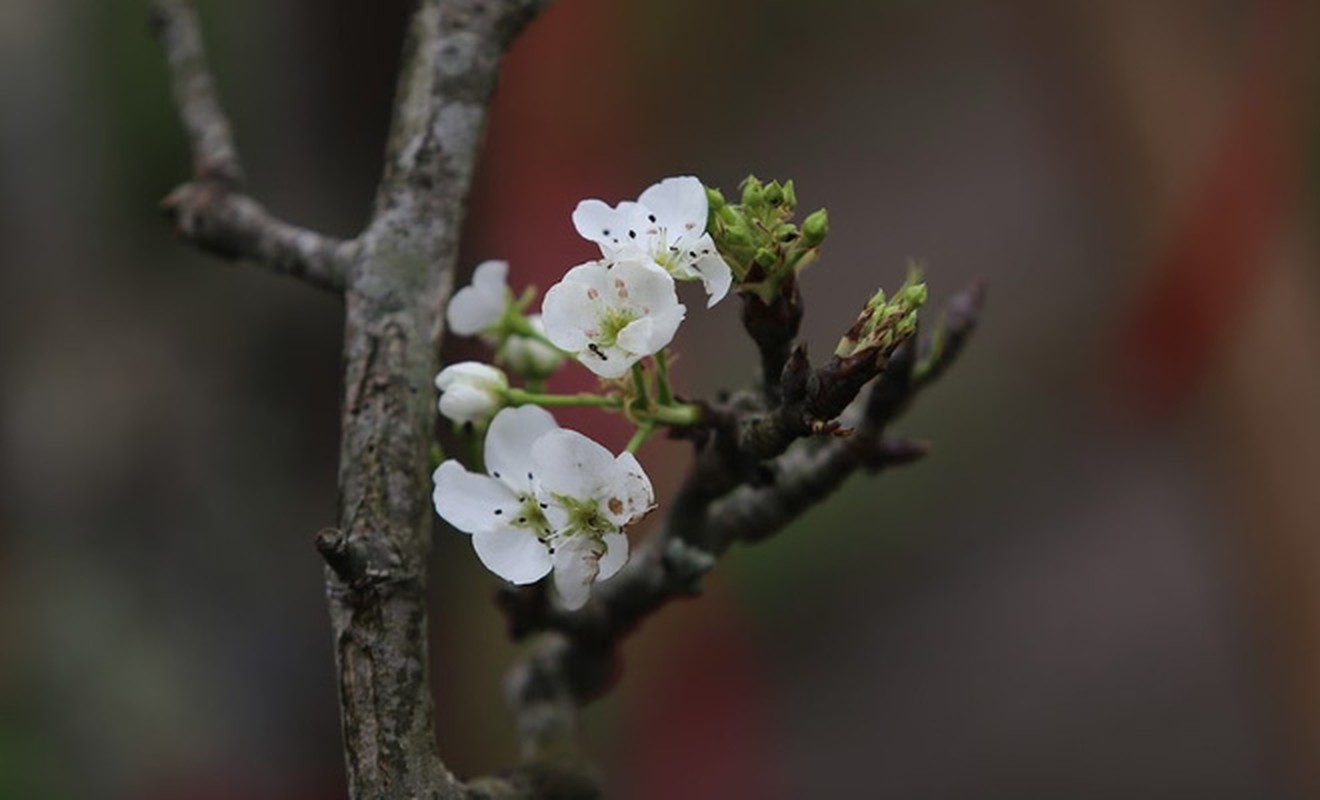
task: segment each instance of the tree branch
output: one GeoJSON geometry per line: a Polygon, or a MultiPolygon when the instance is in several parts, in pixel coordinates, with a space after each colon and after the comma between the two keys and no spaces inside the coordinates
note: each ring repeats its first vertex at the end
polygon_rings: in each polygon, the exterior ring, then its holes
{"type": "Polygon", "coordinates": [[[340,528],[320,549],[326,555],[329,610],[334,634],[351,798],[531,797],[529,788],[564,779],[560,772],[546,767],[511,778],[489,778],[466,787],[451,774],[437,754],[429,677],[425,587],[433,519],[429,458],[436,416],[433,378],[438,370],[445,306],[451,291],[467,198],[502,51],[545,0],[420,0],[410,20],[383,170],[371,223],[360,236],[346,292],[345,351],[346,373],[340,465],[340,528]]]}
{"type": "Polygon", "coordinates": [[[208,68],[195,9],[185,0],[154,0],[151,7],[150,24],[165,53],[171,76],[173,97],[192,150],[195,179],[172,192],[161,205],[180,235],[212,253],[231,259],[241,258],[263,264],[276,272],[300,277],[315,286],[333,291],[343,290],[347,268],[352,258],[352,245],[275,219],[258,203],[242,193],[244,174],[228,120],[220,106],[208,68]]]}
{"type": "Polygon", "coordinates": [[[432,522],[428,460],[434,430],[435,394],[433,383],[468,192],[502,50],[549,0],[420,0],[412,16],[376,207],[368,229],[349,243],[284,224],[241,193],[243,172],[205,62],[196,14],[186,0],[153,0],[152,22],[171,69],[175,99],[193,152],[196,178],[173,192],[164,204],[184,236],[212,252],[249,259],[345,294],[345,390],[342,425],[339,528],[320,531],[315,542],[326,563],[327,596],[335,646],[349,792],[353,799],[588,796],[596,790],[585,770],[546,762],[464,786],[451,774],[436,752],[427,650],[426,577],[432,522]]]}
{"type": "MultiPolygon", "coordinates": [[[[932,380],[914,380],[918,362],[915,343],[911,340],[893,352],[886,367],[863,402],[854,405],[856,429],[847,437],[813,437],[763,463],[758,478],[732,487],[711,473],[725,465],[714,436],[699,445],[698,461],[672,503],[663,527],[643,544],[619,574],[600,585],[586,606],[570,613],[554,605],[543,586],[505,590],[500,597],[512,637],[520,639],[535,635],[555,637],[556,647],[536,652],[539,687],[552,686],[581,704],[609,688],[618,675],[617,645],[649,615],[671,600],[700,593],[701,578],[735,542],[754,542],[769,538],[834,491],[860,468],[871,472],[918,459],[928,451],[924,443],[885,438],[886,428],[932,380]]],[[[513,681],[511,703],[523,729],[525,745],[535,746],[526,730],[534,719],[536,730],[573,728],[576,705],[562,702],[546,706],[527,684],[513,681]]],[[[959,346],[945,347],[939,356],[942,372],[960,353],[976,323],[984,291],[978,285],[949,301],[945,335],[959,346]]]]}

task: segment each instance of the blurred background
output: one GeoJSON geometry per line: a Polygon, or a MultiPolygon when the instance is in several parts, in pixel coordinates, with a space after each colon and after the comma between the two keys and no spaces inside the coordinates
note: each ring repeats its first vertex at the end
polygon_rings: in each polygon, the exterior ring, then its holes
{"type": "MultiPolygon", "coordinates": [[[[827,205],[833,228],[822,259],[804,275],[807,341],[824,355],[873,289],[899,285],[909,258],[925,259],[935,304],[977,278],[991,288],[983,326],[961,362],[896,428],[935,443],[927,461],[849,485],[770,543],[733,551],[710,580],[706,598],[667,607],[628,644],[622,685],[582,717],[612,798],[1320,798],[1320,287],[1317,210],[1320,7],[1297,0],[848,1],[559,0],[510,53],[494,109],[461,266],[507,257],[514,283],[546,286],[592,251],[568,223],[579,198],[628,199],[663,175],[694,174],[732,194],[743,175],[795,179],[804,210],[827,205]]],[[[0,467],[0,798],[343,798],[332,651],[312,533],[334,523],[341,302],[255,267],[222,263],[175,241],[155,206],[190,167],[141,0],[3,0],[0,4],[0,467]]],[[[407,2],[209,0],[200,4],[216,77],[258,200],[294,222],[349,237],[365,222],[379,167],[407,2]]],[[[443,755],[460,775],[478,774],[512,761],[515,747],[498,684],[514,651],[491,600],[498,581],[479,566],[466,539],[437,523],[432,595],[433,663],[443,755]]],[[[707,312],[695,293],[679,341],[678,381],[693,396],[752,379],[755,364],[732,301],[707,312]]],[[[657,440],[641,452],[664,498],[682,474],[685,447],[657,440]]],[[[619,448],[626,432],[595,417],[568,418],[619,448]]],[[[452,358],[480,355],[477,345],[453,341],[452,358]]],[[[563,385],[588,385],[580,368],[563,385]]]]}

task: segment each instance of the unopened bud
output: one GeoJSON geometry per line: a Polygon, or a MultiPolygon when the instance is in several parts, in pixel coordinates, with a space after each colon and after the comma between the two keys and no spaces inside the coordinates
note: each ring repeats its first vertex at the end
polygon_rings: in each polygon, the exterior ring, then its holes
{"type": "Polygon", "coordinates": [[[713,212],[717,212],[722,209],[727,205],[726,201],[722,193],[717,189],[705,186],[709,209],[713,212]]]}
{"type": "Polygon", "coordinates": [[[803,243],[808,247],[813,248],[819,246],[827,236],[829,227],[828,220],[828,215],[825,209],[819,209],[806,217],[802,225],[803,243]]]}
{"type": "Polygon", "coordinates": [[[770,206],[775,207],[779,206],[783,203],[784,195],[782,188],[778,182],[771,181],[764,189],[763,194],[763,198],[770,206]]]}
{"type": "Polygon", "coordinates": [[[748,176],[744,181],[742,187],[742,204],[749,207],[757,205],[761,202],[763,189],[762,183],[754,176],[748,176]]]}
{"type": "Polygon", "coordinates": [[[769,248],[763,247],[757,250],[754,257],[755,263],[762,268],[768,270],[772,268],[778,260],[776,253],[769,248]]]}
{"type": "Polygon", "coordinates": [[[509,388],[507,378],[501,370],[484,363],[469,361],[448,366],[436,376],[435,385],[440,390],[439,409],[442,415],[457,423],[470,423],[483,426],[505,405],[505,394],[509,388]]]}
{"type": "Polygon", "coordinates": [[[917,282],[904,287],[903,292],[903,301],[908,305],[914,308],[924,305],[928,298],[928,290],[925,282],[917,282]]]}

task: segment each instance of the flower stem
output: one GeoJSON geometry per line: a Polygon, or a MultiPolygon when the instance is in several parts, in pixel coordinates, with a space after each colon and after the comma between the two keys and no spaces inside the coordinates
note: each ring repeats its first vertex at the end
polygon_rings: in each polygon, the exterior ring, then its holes
{"type": "Polygon", "coordinates": [[[647,422],[638,427],[625,448],[627,452],[635,454],[650,435],[654,432],[655,426],[655,422],[647,422]]]}
{"type": "Polygon", "coordinates": [[[572,355],[561,348],[533,327],[526,317],[519,314],[508,315],[504,321],[510,333],[537,341],[567,356],[572,355]]]}
{"type": "Polygon", "coordinates": [[[659,405],[668,406],[673,405],[674,401],[669,380],[669,369],[667,349],[662,348],[654,356],[656,371],[656,398],[659,405]]]}
{"type": "Polygon", "coordinates": [[[652,409],[648,416],[657,423],[672,426],[689,426],[697,424],[701,419],[701,410],[699,406],[688,404],[677,404],[669,406],[662,406],[652,409]]]}
{"type": "MultiPolygon", "coordinates": [[[[624,409],[626,398],[615,395],[601,395],[589,393],[565,394],[546,394],[510,387],[504,394],[505,402],[511,406],[536,405],[549,408],[560,407],[593,407],[607,409],[624,409]]],[[[642,425],[692,426],[701,420],[700,406],[676,403],[671,405],[635,408],[634,415],[637,422],[642,425]]]]}
{"type": "Polygon", "coordinates": [[[640,361],[633,363],[631,373],[635,391],[635,402],[633,408],[636,410],[644,410],[650,407],[650,395],[642,363],[640,361]]]}
{"type": "Polygon", "coordinates": [[[535,392],[517,388],[506,389],[505,397],[509,405],[517,406],[528,405],[537,405],[545,407],[586,407],[619,408],[623,405],[621,398],[589,393],[565,394],[550,394],[535,392]]]}

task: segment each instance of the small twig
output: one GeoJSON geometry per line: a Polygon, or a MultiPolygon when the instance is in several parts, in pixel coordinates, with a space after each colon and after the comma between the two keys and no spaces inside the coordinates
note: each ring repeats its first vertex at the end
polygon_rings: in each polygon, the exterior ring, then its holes
{"type": "Polygon", "coordinates": [[[191,147],[195,178],[172,192],[162,204],[179,234],[207,250],[228,258],[242,258],[263,264],[278,273],[297,276],[320,288],[342,292],[353,250],[351,244],[288,224],[270,215],[260,204],[241,193],[245,176],[227,118],[220,106],[206,59],[196,12],[187,0],[153,0],[150,24],[165,53],[171,76],[173,97],[191,147]]]}
{"type": "Polygon", "coordinates": [[[336,292],[343,291],[346,270],[355,246],[353,242],[345,242],[288,224],[272,216],[259,204],[247,196],[227,190],[221,182],[201,180],[180,185],[162,203],[162,209],[172,221],[178,234],[213,254],[230,259],[246,259],[265,265],[274,272],[300,278],[316,287],[336,292]]]}
{"type": "MultiPolygon", "coordinates": [[[[523,638],[545,630],[558,633],[561,643],[549,656],[542,650],[538,656],[538,674],[562,690],[570,690],[579,705],[607,689],[617,677],[617,645],[647,617],[671,600],[700,592],[700,579],[735,542],[758,542],[779,532],[800,515],[824,499],[860,468],[870,472],[920,459],[929,450],[923,442],[885,437],[887,426],[907,408],[913,396],[931,382],[914,380],[916,346],[910,341],[892,351],[885,371],[849,418],[856,427],[850,436],[809,438],[761,465],[760,477],[729,479],[728,458],[738,458],[738,449],[716,433],[703,444],[696,464],[671,504],[663,528],[639,547],[621,573],[600,585],[586,606],[570,613],[552,605],[542,587],[506,591],[501,599],[513,638],[523,638]]],[[[951,300],[949,318],[958,320],[959,348],[945,349],[946,368],[974,325],[979,306],[966,292],[951,300]]],[[[547,707],[533,695],[512,692],[511,701],[522,726],[534,719],[542,727],[547,707]]],[[[553,707],[553,718],[559,727],[573,725],[574,706],[562,703],[553,707]]],[[[731,404],[728,413],[732,427],[750,410],[731,404]]]]}

